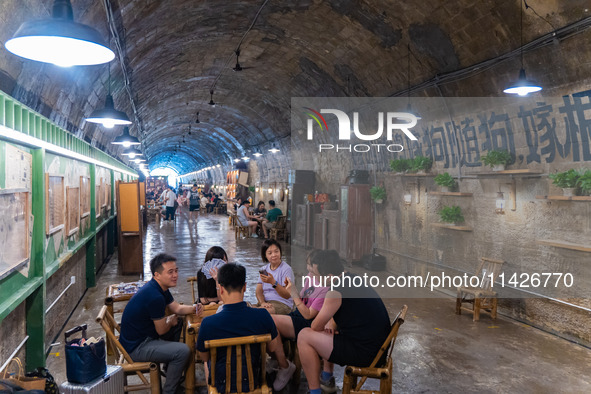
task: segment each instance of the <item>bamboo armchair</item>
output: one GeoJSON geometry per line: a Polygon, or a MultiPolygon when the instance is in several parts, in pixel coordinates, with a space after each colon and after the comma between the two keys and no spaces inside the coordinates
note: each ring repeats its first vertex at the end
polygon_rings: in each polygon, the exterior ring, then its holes
{"type": "Polygon", "coordinates": [[[124,372],[125,378],[125,392],[149,389],[152,394],[160,394],[161,390],[160,371],[160,366],[152,362],[134,362],[119,341],[119,336],[114,334],[116,329],[120,333],[120,325],[114,319],[108,310],[108,308],[105,304],[101,309],[96,319],[97,323],[101,325],[105,332],[108,340],[114,345],[113,349],[115,353],[115,364],[121,366],[124,372]],[[134,385],[128,385],[127,380],[127,376],[134,373],[138,375],[142,383],[134,385]],[[149,373],[150,381],[147,380],[143,373],[149,373]]]}
{"type": "Polygon", "coordinates": [[[478,321],[480,317],[480,313],[489,313],[492,319],[496,319],[497,315],[497,292],[493,290],[493,284],[500,272],[504,261],[485,258],[481,258],[481,262],[476,272],[476,276],[480,279],[480,286],[472,287],[460,287],[457,289],[456,310],[456,314],[461,314],[462,310],[473,313],[473,321],[478,321]],[[466,307],[461,304],[468,303],[472,304],[472,308],[466,307]]]}
{"type": "Polygon", "coordinates": [[[390,394],[392,390],[392,360],[391,356],[398,332],[399,328],[404,322],[408,307],[405,304],[402,309],[395,318],[389,334],[369,367],[363,367],[347,366],[345,369],[342,394],[367,394],[371,393],[390,394]],[[361,390],[361,388],[368,378],[380,379],[380,391],[361,390]],[[384,354],[388,349],[389,346],[389,350],[385,366],[378,367],[377,364],[384,354]],[[358,377],[362,377],[361,381],[357,383],[358,377]]]}
{"type": "Polygon", "coordinates": [[[242,362],[238,362],[244,355],[247,368],[246,375],[247,373],[249,391],[246,393],[259,394],[268,394],[272,393],[266,383],[266,344],[271,341],[271,334],[259,335],[205,341],[205,348],[210,350],[211,362],[211,381],[208,387],[208,394],[219,394],[215,386],[215,366],[217,358],[217,350],[222,347],[226,347],[226,379],[225,394],[231,394],[231,390],[232,376],[236,376],[234,382],[236,383],[237,393],[245,393],[242,390],[242,379],[243,375],[242,366],[242,362]],[[250,346],[252,344],[260,344],[261,366],[260,387],[255,387],[255,379],[253,369],[250,346]],[[233,352],[236,356],[236,374],[232,373],[231,356],[233,352]]]}

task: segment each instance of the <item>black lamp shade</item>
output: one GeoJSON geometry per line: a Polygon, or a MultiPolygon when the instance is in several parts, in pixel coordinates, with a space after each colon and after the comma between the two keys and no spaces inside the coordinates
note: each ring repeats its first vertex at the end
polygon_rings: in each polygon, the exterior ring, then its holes
{"type": "Polygon", "coordinates": [[[105,108],[93,111],[90,117],[86,118],[87,122],[98,123],[102,124],[109,129],[115,125],[128,125],[132,123],[129,119],[125,112],[119,111],[114,108],[114,104],[112,95],[108,94],[106,98],[105,103],[105,108]]]}
{"type": "Polygon", "coordinates": [[[130,135],[129,132],[129,128],[125,127],[123,131],[123,134],[116,137],[112,142],[112,144],[128,146],[136,145],[140,145],[141,144],[139,140],[135,137],[130,135]]]}

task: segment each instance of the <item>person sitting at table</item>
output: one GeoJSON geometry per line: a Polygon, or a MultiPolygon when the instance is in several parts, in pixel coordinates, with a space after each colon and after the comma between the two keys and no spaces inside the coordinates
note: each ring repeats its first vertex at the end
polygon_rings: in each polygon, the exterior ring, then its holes
{"type": "MultiPolygon", "coordinates": [[[[278,331],[278,340],[281,344],[282,338],[297,339],[299,332],[306,327],[310,327],[313,320],[318,314],[322,307],[326,293],[329,289],[325,287],[314,285],[321,283],[321,277],[319,273],[319,266],[323,265],[323,260],[319,259],[319,250],[313,250],[307,255],[306,264],[308,275],[304,278],[302,291],[299,294],[296,287],[289,278],[286,278],[286,290],[290,291],[291,296],[294,302],[296,309],[287,315],[271,315],[278,331]]],[[[288,382],[293,372],[292,363],[287,360],[282,346],[277,346],[275,356],[280,367],[273,385],[274,390],[279,391],[283,389],[288,382]]],[[[325,392],[330,393],[336,392],[336,387],[334,382],[334,378],[330,379],[333,371],[333,364],[325,361],[323,375],[328,377],[325,379],[321,379],[321,384],[325,392]]]]}
{"type": "Polygon", "coordinates": [[[164,363],[168,364],[163,393],[168,394],[174,394],[179,388],[182,376],[191,355],[191,351],[187,345],[179,341],[183,325],[182,320],[178,316],[201,312],[201,305],[181,305],[173,299],[169,289],[177,286],[178,274],[175,257],[161,252],[150,261],[150,267],[153,277],[129,301],[123,312],[121,327],[120,343],[134,361],[164,363]],[[167,307],[172,314],[166,317],[165,312],[167,307]]]}
{"type": "Polygon", "coordinates": [[[276,208],[275,200],[269,200],[269,205],[270,209],[267,213],[266,220],[263,220],[262,225],[264,236],[266,239],[268,236],[268,230],[274,227],[277,218],[283,214],[280,208],[276,208]]]}
{"type": "Polygon", "coordinates": [[[279,242],[272,239],[265,240],[261,248],[261,257],[263,261],[267,263],[259,272],[259,280],[255,292],[258,304],[256,305],[265,308],[272,314],[286,315],[290,313],[293,307],[293,302],[289,291],[286,287],[286,278],[289,278],[293,284],[294,278],[292,268],[286,263],[282,261],[282,250],[279,242]]]}
{"type": "Polygon", "coordinates": [[[228,262],[227,254],[224,249],[218,246],[212,246],[206,253],[203,267],[197,272],[197,287],[199,300],[203,305],[207,305],[211,303],[218,303],[220,300],[217,291],[217,284],[215,279],[211,274],[211,270],[220,268],[224,264],[228,262]]]}
{"type": "Polygon", "coordinates": [[[248,210],[250,206],[250,200],[244,200],[238,209],[237,214],[238,224],[241,226],[249,227],[249,236],[255,238],[259,238],[256,234],[256,228],[258,224],[254,216],[250,214],[248,210]]]}
{"type": "MultiPolygon", "coordinates": [[[[262,309],[250,308],[244,300],[244,294],[246,290],[246,268],[237,264],[229,263],[221,266],[217,274],[220,297],[224,305],[223,309],[214,315],[204,318],[199,329],[196,347],[200,354],[201,358],[208,366],[209,371],[214,367],[216,381],[211,383],[216,386],[219,393],[225,393],[226,361],[226,351],[218,349],[216,366],[209,365],[210,353],[205,347],[205,341],[218,339],[270,334],[272,338],[277,338],[277,330],[269,313],[262,309]]],[[[266,356],[260,354],[260,346],[251,344],[250,350],[252,363],[252,373],[255,379],[255,387],[260,387],[261,381],[261,358],[266,356]]],[[[242,366],[242,385],[241,392],[249,392],[246,360],[242,366]]],[[[231,382],[231,392],[238,393],[235,374],[231,382]]],[[[275,341],[271,341],[268,346],[269,351],[275,351],[275,341]]],[[[208,381],[211,381],[210,373],[206,374],[208,381]]],[[[237,369],[233,369],[234,374],[237,369]]]]}
{"type": "Polygon", "coordinates": [[[257,203],[257,208],[255,208],[254,213],[254,214],[258,216],[262,216],[266,215],[267,211],[265,207],[265,202],[263,201],[259,201],[258,205],[257,203]]]}
{"type": "Polygon", "coordinates": [[[301,362],[308,382],[310,394],[320,394],[320,357],[326,361],[342,365],[354,365],[360,367],[366,367],[370,365],[390,331],[390,320],[386,307],[377,293],[370,287],[349,287],[348,283],[356,283],[352,274],[344,272],[343,266],[338,253],[334,250],[323,250],[318,252],[317,259],[324,261],[318,268],[319,274],[332,285],[332,277],[339,278],[332,290],[327,292],[325,300],[321,309],[309,328],[301,330],[298,337],[298,348],[301,362]]]}

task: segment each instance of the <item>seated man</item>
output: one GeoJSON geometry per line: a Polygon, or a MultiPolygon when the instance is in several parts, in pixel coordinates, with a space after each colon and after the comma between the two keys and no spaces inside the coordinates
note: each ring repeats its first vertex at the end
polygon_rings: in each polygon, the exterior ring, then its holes
{"type": "Polygon", "coordinates": [[[268,236],[268,230],[274,227],[276,221],[279,216],[283,215],[281,209],[277,208],[274,200],[269,200],[269,205],[270,209],[267,213],[266,218],[263,222],[262,228],[264,233],[264,237],[267,238],[268,236]]]}
{"type": "Polygon", "coordinates": [[[190,358],[191,353],[189,347],[185,344],[178,341],[182,330],[182,319],[178,319],[177,314],[185,315],[197,312],[195,306],[183,306],[174,300],[168,288],[177,286],[178,274],[175,257],[162,253],[154,257],[150,262],[150,267],[153,277],[130,299],[122,315],[120,342],[134,361],[164,363],[168,364],[163,394],[174,394],[178,392],[183,372],[190,358]],[[165,317],[166,306],[173,314],[165,317]]]}
{"type": "MultiPolygon", "coordinates": [[[[244,267],[236,264],[229,263],[221,266],[217,275],[219,287],[219,295],[223,303],[223,310],[214,315],[204,318],[200,328],[196,346],[204,363],[210,360],[209,352],[205,347],[205,341],[218,339],[257,335],[271,334],[272,338],[277,338],[277,331],[270,314],[264,309],[249,308],[243,300],[246,287],[246,271],[244,267]]],[[[218,349],[216,365],[208,368],[215,368],[216,381],[214,383],[219,393],[225,393],[226,359],[226,352],[218,349]]],[[[256,387],[260,387],[261,367],[261,356],[259,345],[253,345],[251,349],[252,364],[256,387]]],[[[246,363],[243,361],[242,392],[248,392],[248,377],[246,363]]],[[[231,385],[231,392],[237,392],[237,386],[234,375],[231,385]]],[[[277,341],[273,340],[268,346],[269,351],[274,352],[277,341]]]]}
{"type": "MultiPolygon", "coordinates": [[[[323,250],[318,252],[317,258],[324,263],[318,266],[319,274],[331,283],[331,278],[336,276],[334,290],[328,292],[321,309],[309,328],[304,328],[298,335],[298,348],[302,365],[306,376],[311,394],[320,394],[320,357],[327,361],[341,365],[354,365],[360,367],[366,367],[370,365],[390,331],[390,319],[386,308],[378,294],[370,287],[354,287],[352,277],[348,272],[343,275],[343,267],[337,252],[333,250],[323,250]],[[343,283],[339,283],[336,279],[341,279],[343,283]]],[[[323,380],[331,379],[325,372],[321,375],[323,380]]]]}

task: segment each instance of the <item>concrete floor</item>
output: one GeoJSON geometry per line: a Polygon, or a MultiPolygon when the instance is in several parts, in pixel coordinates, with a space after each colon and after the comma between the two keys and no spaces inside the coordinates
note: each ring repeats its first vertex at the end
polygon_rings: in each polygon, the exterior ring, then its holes
{"type": "MultiPolygon", "coordinates": [[[[406,322],[401,327],[394,351],[393,392],[418,393],[513,393],[591,393],[591,350],[526,325],[500,316],[495,322],[485,315],[479,322],[473,322],[470,315],[455,315],[455,300],[450,298],[416,298],[394,299],[384,299],[392,319],[405,303],[409,306],[406,322]]],[[[145,237],[144,261],[148,262],[156,253],[165,252],[177,255],[180,276],[179,285],[171,291],[177,301],[192,303],[190,285],[183,279],[194,275],[202,263],[206,252],[211,246],[219,245],[225,248],[231,261],[247,266],[247,300],[254,301],[254,285],[258,279],[257,268],[262,265],[260,255],[261,239],[244,239],[236,241],[228,223],[227,215],[202,215],[196,223],[189,223],[182,215],[173,223],[149,224],[145,237]]],[[[118,275],[116,254],[101,270],[97,277],[97,286],[88,290],[66,325],[67,329],[86,322],[89,326],[89,335],[100,336],[104,333],[95,322],[95,318],[104,301],[105,289],[110,284],[139,280],[140,276],[118,275]]],[[[55,345],[47,361],[48,367],[59,383],[66,380],[63,345],[55,345]]],[[[289,264],[298,251],[283,242],[286,260],[289,264]]],[[[300,388],[290,387],[291,392],[306,393],[307,385],[303,376],[300,388]]],[[[343,367],[336,367],[337,386],[342,387],[343,367]]],[[[371,388],[378,388],[377,382],[369,381],[366,385],[371,388]]],[[[144,268],[146,280],[150,278],[149,268],[144,268]]],[[[63,331],[58,339],[63,343],[63,331]]]]}

